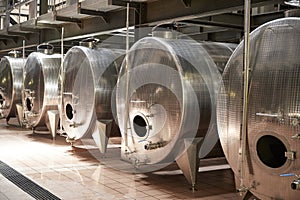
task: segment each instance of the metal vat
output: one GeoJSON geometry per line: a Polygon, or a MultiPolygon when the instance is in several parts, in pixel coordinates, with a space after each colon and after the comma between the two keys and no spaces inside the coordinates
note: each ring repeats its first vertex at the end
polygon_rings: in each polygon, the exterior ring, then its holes
{"type": "Polygon", "coordinates": [[[2,58],[0,62],[0,104],[1,114],[4,119],[5,117],[8,122],[11,117],[16,117],[16,104],[20,104],[22,101],[23,78],[23,68],[25,64],[26,60],[22,58],[19,52],[14,51],[9,53],[9,55],[2,58]]]}
{"type": "Polygon", "coordinates": [[[135,168],[140,172],[152,171],[161,167],[167,165],[176,160],[180,167],[190,165],[186,160],[185,162],[179,161],[184,155],[187,149],[195,143],[201,144],[200,149],[191,151],[195,154],[193,160],[199,160],[198,153],[200,158],[205,157],[211,150],[218,141],[218,135],[216,131],[215,106],[215,98],[219,82],[221,78],[220,73],[225,66],[227,60],[233,51],[230,45],[218,43],[199,43],[189,40],[166,39],[155,37],[150,37],[141,39],[133,45],[128,54],[128,65],[124,60],[121,70],[117,86],[117,114],[118,122],[122,135],[122,146],[121,155],[122,159],[132,163],[135,168]]]}
{"type": "Polygon", "coordinates": [[[243,75],[243,42],[239,45],[229,60],[223,75],[223,86],[218,97],[217,112],[218,125],[221,143],[225,154],[235,174],[237,181],[236,185],[239,186],[239,181],[242,177],[245,188],[256,196],[261,199],[299,199],[299,190],[299,179],[294,175],[299,175],[300,160],[297,155],[299,150],[300,116],[300,59],[299,55],[300,49],[300,18],[286,18],[277,20],[264,24],[252,32],[250,36],[250,83],[248,117],[248,130],[246,143],[245,160],[241,163],[240,150],[240,127],[242,119],[243,75]],[[243,169],[244,175],[239,173],[239,169],[243,169]]]}
{"type": "Polygon", "coordinates": [[[80,46],[74,46],[66,54],[64,62],[65,72],[63,95],[63,126],[68,136],[69,141],[87,138],[93,138],[102,152],[104,152],[110,130],[114,125],[111,105],[112,103],[111,96],[117,81],[118,74],[124,52],[123,50],[115,50],[103,48],[98,48],[93,44],[93,40],[83,44],[88,47],[80,46]],[[105,128],[104,132],[100,127],[105,124],[105,128]]]}
{"type": "Polygon", "coordinates": [[[59,73],[61,62],[61,54],[53,54],[53,46],[47,44],[43,44],[38,46],[38,52],[34,52],[29,55],[24,69],[24,94],[22,99],[24,116],[23,124],[30,128],[40,127],[46,125],[55,138],[56,130],[51,129],[49,118],[49,111],[58,111],[59,95],[59,73]]]}

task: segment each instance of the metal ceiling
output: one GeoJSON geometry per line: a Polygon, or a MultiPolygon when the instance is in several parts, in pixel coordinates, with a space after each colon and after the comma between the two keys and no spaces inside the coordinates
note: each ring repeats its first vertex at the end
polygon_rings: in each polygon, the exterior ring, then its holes
{"type": "MultiPolygon", "coordinates": [[[[58,47],[61,34],[61,26],[65,29],[66,50],[81,39],[92,36],[103,40],[113,35],[118,38],[120,46],[124,45],[124,28],[126,25],[126,11],[125,7],[128,1],[119,0],[53,0],[49,1],[35,0],[18,0],[12,1],[4,0],[0,2],[1,11],[0,50],[0,55],[4,55],[9,51],[15,49],[22,48],[23,41],[25,41],[28,53],[34,49],[36,45],[45,42],[49,42],[58,47]]],[[[152,0],[148,1],[140,0],[135,1],[129,1],[130,9],[130,26],[137,28],[154,26],[167,23],[177,23],[179,31],[197,40],[204,40],[228,42],[239,42],[243,35],[243,1],[228,0],[226,1],[217,0],[213,3],[209,1],[201,0],[152,0]]],[[[288,10],[297,7],[284,4],[284,0],[252,0],[252,29],[264,23],[273,19],[284,17],[284,12],[288,10]]],[[[146,31],[133,31],[131,41],[133,42],[150,33],[146,31]]]]}

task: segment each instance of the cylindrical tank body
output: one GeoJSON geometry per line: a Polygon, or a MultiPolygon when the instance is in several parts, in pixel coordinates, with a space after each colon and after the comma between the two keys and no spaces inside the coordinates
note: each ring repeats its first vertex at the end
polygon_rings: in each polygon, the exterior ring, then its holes
{"type": "Polygon", "coordinates": [[[59,98],[59,73],[61,62],[61,54],[52,54],[52,47],[48,47],[47,45],[43,45],[42,52],[34,52],[29,55],[24,69],[24,93],[22,101],[23,101],[23,108],[25,116],[24,123],[29,127],[36,127],[48,125],[49,120],[48,119],[47,110],[58,110],[59,98]]]}
{"type": "Polygon", "coordinates": [[[66,54],[64,62],[65,72],[63,96],[63,126],[69,138],[78,139],[90,137],[94,131],[96,121],[105,120],[112,120],[113,118],[111,106],[111,99],[112,93],[117,81],[118,74],[123,56],[125,52],[122,50],[115,50],[104,48],[90,48],[82,46],[74,46],[66,54]]]}
{"type": "Polygon", "coordinates": [[[0,64],[0,108],[2,112],[2,117],[6,118],[8,121],[10,117],[15,117],[17,113],[16,112],[16,104],[21,104],[22,102],[23,77],[23,68],[25,64],[26,60],[27,59],[20,58],[20,57],[16,51],[15,53],[9,56],[5,56],[1,59],[0,64]]]}
{"type": "Polygon", "coordinates": [[[299,54],[300,50],[300,18],[287,18],[273,21],[265,24],[253,31],[250,36],[250,71],[248,115],[248,130],[246,139],[245,158],[244,163],[239,156],[240,142],[240,130],[242,119],[243,75],[243,41],[237,48],[229,60],[223,75],[223,86],[218,97],[217,110],[218,127],[222,146],[229,163],[235,173],[237,179],[243,178],[243,184],[255,195],[261,199],[299,199],[299,192],[291,188],[293,182],[298,183],[297,178],[291,174],[300,175],[300,160],[297,155],[300,150],[299,142],[300,124],[300,58],[299,54]],[[244,177],[240,175],[239,170],[241,167],[245,173],[244,177]]]}
{"type": "Polygon", "coordinates": [[[200,151],[201,159],[209,153],[218,140],[218,136],[216,131],[215,108],[215,97],[221,76],[218,68],[223,69],[229,57],[233,51],[230,45],[218,43],[197,43],[196,41],[188,40],[165,39],[156,37],[150,37],[139,40],[130,50],[127,59],[123,62],[117,86],[117,113],[118,123],[123,137],[122,151],[121,155],[123,159],[133,163],[140,167],[144,164],[148,166],[152,164],[173,162],[186,148],[184,140],[199,137],[204,137],[200,151]]]}

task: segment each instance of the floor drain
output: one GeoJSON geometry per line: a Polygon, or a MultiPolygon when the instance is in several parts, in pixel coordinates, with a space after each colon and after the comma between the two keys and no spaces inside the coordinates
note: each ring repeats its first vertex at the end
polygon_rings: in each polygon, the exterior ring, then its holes
{"type": "Polygon", "coordinates": [[[59,198],[47,190],[38,185],[34,182],[23,175],[5,163],[1,161],[0,162],[0,174],[1,174],[7,179],[25,192],[32,196],[33,198],[41,200],[60,200],[60,198],[59,198]]]}

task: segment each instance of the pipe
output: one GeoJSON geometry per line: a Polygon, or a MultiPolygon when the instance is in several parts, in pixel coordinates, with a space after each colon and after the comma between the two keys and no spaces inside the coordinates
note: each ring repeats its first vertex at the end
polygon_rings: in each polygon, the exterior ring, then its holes
{"type": "Polygon", "coordinates": [[[25,52],[26,42],[24,39],[23,41],[22,53],[23,55],[24,65],[25,67],[25,56],[26,58],[25,52]]]}
{"type": "Polygon", "coordinates": [[[62,122],[63,116],[63,99],[64,83],[64,27],[62,27],[61,32],[61,72],[60,76],[61,80],[61,85],[60,102],[60,110],[59,114],[60,120],[60,127],[58,131],[60,134],[64,133],[63,128],[62,122]]]}
{"type": "Polygon", "coordinates": [[[250,58],[250,40],[249,42],[250,36],[250,26],[251,4],[251,0],[245,0],[244,3],[244,73],[243,71],[244,77],[243,99],[242,125],[241,123],[241,137],[239,149],[239,161],[240,159],[239,165],[240,181],[240,185],[241,189],[245,188],[244,183],[245,172],[244,167],[246,149],[247,141],[246,142],[248,127],[248,104],[249,88],[250,58]]]}
{"type": "MultiPolygon", "coordinates": [[[[14,50],[19,50],[24,48],[23,46],[20,47],[12,48],[0,50],[0,54],[3,53],[8,52],[14,50]]],[[[25,48],[28,48],[36,47],[38,44],[39,43],[35,43],[30,45],[25,46],[25,48]]]]}
{"type": "Polygon", "coordinates": [[[144,146],[145,150],[154,150],[155,149],[164,147],[167,143],[166,141],[163,141],[155,143],[150,142],[144,146]]]}
{"type": "MultiPolygon", "coordinates": [[[[129,117],[129,108],[128,99],[129,81],[129,68],[128,63],[129,45],[129,9],[129,3],[127,3],[126,23],[126,52],[125,61],[126,65],[125,70],[126,70],[125,74],[126,78],[126,87],[125,104],[125,117],[126,117],[124,125],[124,133],[125,137],[124,146],[128,148],[129,148],[128,144],[128,128],[127,124],[129,117]]],[[[133,152],[129,149],[127,149],[131,152],[133,152]]]]}

